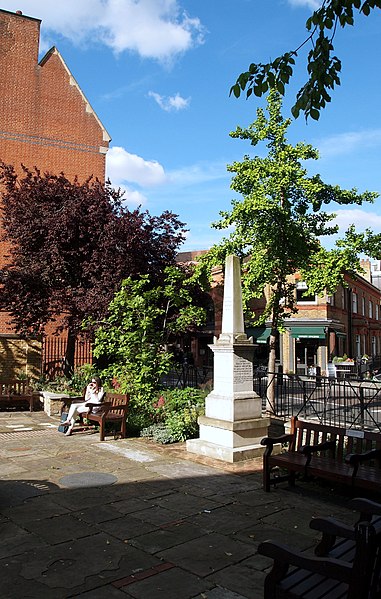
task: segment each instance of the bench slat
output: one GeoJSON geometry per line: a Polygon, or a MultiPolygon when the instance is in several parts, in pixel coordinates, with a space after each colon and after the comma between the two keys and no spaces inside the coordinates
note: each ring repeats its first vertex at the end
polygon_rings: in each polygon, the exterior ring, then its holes
{"type": "Polygon", "coordinates": [[[335,426],[322,425],[317,422],[300,420],[294,416],[291,420],[291,439],[288,449],[279,454],[273,454],[273,448],[276,443],[276,438],[267,438],[262,440],[262,444],[267,446],[263,456],[263,483],[265,491],[269,491],[271,485],[288,478],[290,484],[294,484],[295,473],[304,473],[305,477],[314,476],[331,480],[355,487],[379,490],[381,483],[381,469],[379,463],[375,463],[379,457],[372,455],[372,462],[368,457],[362,458],[362,462],[357,471],[352,462],[346,465],[345,461],[346,455],[350,453],[361,454],[367,451],[381,448],[381,434],[368,431],[351,431],[335,426]],[[275,467],[281,468],[289,472],[288,476],[271,477],[271,470],[275,467]],[[322,450],[321,443],[334,442],[335,446],[322,450]]]}
{"type": "MultiPolygon", "coordinates": [[[[340,539],[324,557],[312,557],[303,552],[296,552],[291,548],[272,541],[265,541],[258,546],[258,553],[274,559],[272,570],[266,576],[264,588],[264,599],[361,599],[374,599],[379,596],[377,587],[380,571],[380,529],[376,530],[372,523],[361,521],[353,529],[338,522],[334,522],[329,519],[326,524],[330,523],[336,531],[340,531],[344,534],[351,534],[351,539],[340,539]]],[[[319,546],[324,541],[324,533],[319,546]]]]}
{"type": "Polygon", "coordinates": [[[11,407],[21,403],[28,403],[30,411],[33,412],[33,391],[28,380],[8,380],[4,381],[0,381],[0,405],[11,407]]]}
{"type": "MultiPolygon", "coordinates": [[[[105,441],[106,422],[112,422],[113,424],[120,423],[120,434],[122,438],[126,438],[126,426],[127,414],[129,406],[129,394],[120,394],[106,393],[106,400],[103,405],[104,410],[96,413],[89,412],[82,415],[90,423],[97,423],[100,428],[100,441],[105,441]]],[[[102,405],[102,404],[95,406],[99,409],[102,405]]],[[[82,422],[81,428],[85,428],[82,422]]]]}

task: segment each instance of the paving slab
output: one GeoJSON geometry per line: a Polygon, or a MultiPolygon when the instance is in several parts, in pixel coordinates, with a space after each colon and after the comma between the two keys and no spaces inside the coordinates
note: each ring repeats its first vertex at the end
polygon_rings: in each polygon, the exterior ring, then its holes
{"type": "Polygon", "coordinates": [[[155,524],[142,521],[129,514],[119,518],[103,522],[97,524],[97,528],[127,543],[131,539],[151,532],[157,528],[155,524]]]}
{"type": "Polygon", "coordinates": [[[194,599],[245,599],[245,597],[230,590],[216,585],[211,591],[205,592],[201,595],[197,595],[194,599]]]}
{"type": "Polygon", "coordinates": [[[122,589],[127,591],[130,596],[136,599],[191,599],[202,591],[203,596],[214,584],[204,580],[185,571],[178,568],[170,568],[151,577],[146,578],[121,587],[122,589]]]}
{"type": "Polygon", "coordinates": [[[159,565],[161,560],[113,538],[109,535],[103,533],[93,534],[90,538],[83,538],[39,550],[37,555],[28,554],[28,559],[20,568],[20,576],[27,580],[34,579],[50,588],[58,588],[63,586],[69,590],[75,588],[81,587],[85,584],[85,580],[89,577],[102,575],[104,579],[114,580],[119,578],[122,557],[124,562],[123,576],[131,575],[139,570],[159,565]]]}
{"type": "Polygon", "coordinates": [[[77,434],[67,437],[57,432],[58,420],[38,412],[0,414],[0,599],[67,599],[78,597],[93,599],[162,599],[261,599],[263,595],[263,580],[272,561],[257,554],[258,543],[269,538],[286,544],[291,538],[293,547],[312,550],[319,535],[308,527],[312,517],[332,515],[352,524],[356,516],[349,504],[349,496],[344,489],[312,483],[298,483],[294,489],[282,484],[268,493],[262,491],[261,459],[238,464],[226,464],[187,452],[185,444],[162,446],[144,439],[107,440],[101,443],[97,434],[77,434]]]}
{"type": "MultiPolygon", "coordinates": [[[[109,584],[104,586],[92,589],[90,591],[81,593],[80,595],[76,595],[77,597],[79,596],[83,599],[126,599],[126,597],[132,597],[121,590],[115,588],[115,586],[109,584]]],[[[74,595],[70,595],[73,597],[74,595]]]]}
{"type": "Polygon", "coordinates": [[[241,596],[246,597],[259,597],[263,596],[263,587],[265,576],[264,572],[250,568],[246,565],[239,564],[227,567],[207,577],[207,579],[211,584],[219,586],[223,588],[227,588],[241,596]]]}
{"type": "Polygon", "coordinates": [[[255,553],[254,546],[217,533],[210,533],[167,550],[159,551],[157,555],[163,559],[171,562],[199,576],[205,577],[213,572],[220,570],[240,561],[255,553]]]}
{"type": "Polygon", "coordinates": [[[130,544],[143,550],[151,554],[155,554],[170,548],[177,547],[185,542],[195,539],[199,539],[209,532],[184,520],[173,523],[171,526],[156,529],[146,534],[140,534],[130,540],[130,544]]]}
{"type": "Polygon", "coordinates": [[[91,536],[94,532],[93,527],[74,516],[76,515],[66,514],[60,516],[25,522],[24,527],[27,531],[33,533],[50,545],[54,545],[68,541],[74,541],[79,539],[79,538],[91,536]]]}
{"type": "Polygon", "coordinates": [[[0,558],[21,555],[31,550],[40,550],[48,544],[41,538],[41,537],[30,532],[10,521],[0,523],[0,558]]]}

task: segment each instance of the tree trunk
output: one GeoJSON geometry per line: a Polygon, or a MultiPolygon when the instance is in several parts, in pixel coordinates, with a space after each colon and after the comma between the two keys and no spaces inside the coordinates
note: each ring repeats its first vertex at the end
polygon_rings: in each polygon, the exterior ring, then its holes
{"type": "Polygon", "coordinates": [[[269,349],[268,368],[267,391],[266,398],[267,396],[267,410],[275,414],[275,379],[276,381],[275,372],[276,350],[276,332],[272,329],[269,339],[269,349]]]}
{"type": "Polygon", "coordinates": [[[73,375],[74,371],[75,348],[76,342],[76,335],[69,327],[68,333],[66,349],[64,359],[63,368],[63,372],[65,377],[69,378],[73,375]]]}

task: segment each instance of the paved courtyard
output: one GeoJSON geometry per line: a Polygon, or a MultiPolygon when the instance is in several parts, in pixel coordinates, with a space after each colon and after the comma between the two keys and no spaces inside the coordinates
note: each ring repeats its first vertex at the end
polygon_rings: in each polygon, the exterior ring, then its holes
{"type": "Polygon", "coordinates": [[[271,538],[301,549],[313,548],[317,537],[308,525],[312,517],[333,515],[352,523],[355,517],[348,504],[348,497],[329,488],[299,483],[294,491],[283,485],[266,495],[261,488],[261,460],[252,460],[240,465],[231,465],[187,454],[184,444],[160,446],[143,439],[114,440],[111,436],[101,444],[97,433],[85,432],[66,437],[57,432],[57,420],[39,412],[0,413],[0,598],[5,599],[53,598],[126,599],[260,599],[263,595],[263,579],[272,561],[257,554],[257,546],[262,540],[271,538]]]}

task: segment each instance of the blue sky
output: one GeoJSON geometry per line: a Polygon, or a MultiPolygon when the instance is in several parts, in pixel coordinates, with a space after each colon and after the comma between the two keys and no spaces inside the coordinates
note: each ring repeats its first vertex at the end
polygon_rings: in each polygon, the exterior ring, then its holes
{"type": "MultiPolygon", "coordinates": [[[[305,37],[304,24],[312,9],[320,4],[315,0],[54,0],[2,0],[1,8],[42,19],[41,57],[53,44],[57,47],[86,96],[112,138],[111,149],[107,157],[107,172],[113,184],[126,190],[126,202],[131,209],[140,204],[152,214],[159,214],[165,209],[173,210],[190,229],[183,250],[206,249],[221,237],[221,232],[211,229],[211,223],[218,219],[219,211],[228,209],[235,195],[230,189],[231,176],[226,169],[227,164],[241,160],[245,154],[261,153],[246,142],[229,138],[229,133],[239,125],[245,127],[255,120],[257,107],[266,105],[264,99],[229,98],[229,88],[252,61],[266,61],[284,51],[296,48],[305,37]]],[[[318,172],[326,182],[344,187],[381,192],[381,95],[379,69],[381,11],[377,11],[368,17],[357,16],[355,28],[337,32],[335,43],[336,53],[343,61],[342,85],[333,92],[333,99],[317,123],[300,118],[292,124],[288,136],[290,142],[306,141],[320,150],[321,159],[308,165],[310,174],[318,172]]],[[[376,233],[381,231],[381,199],[374,204],[350,209],[336,210],[342,231],[353,222],[360,231],[370,226],[376,233]]],[[[295,94],[304,80],[305,64],[302,51],[292,85],[288,88],[284,104],[284,115],[288,116],[295,94]]]]}

